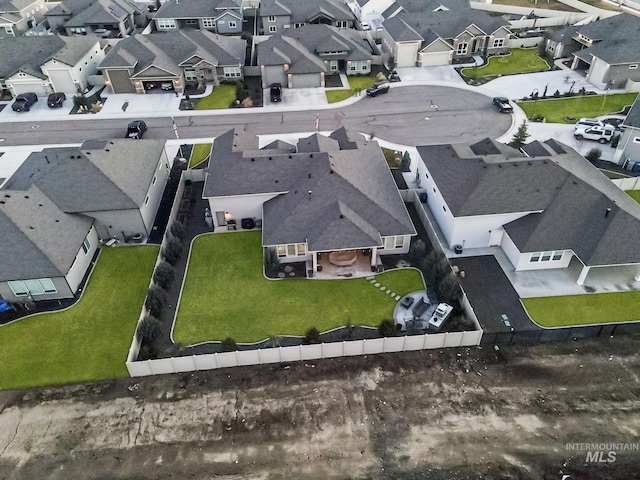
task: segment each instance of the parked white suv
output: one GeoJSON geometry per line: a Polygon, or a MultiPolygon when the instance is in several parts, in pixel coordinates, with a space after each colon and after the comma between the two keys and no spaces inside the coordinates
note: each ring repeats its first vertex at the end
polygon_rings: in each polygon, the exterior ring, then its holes
{"type": "Polygon", "coordinates": [[[581,118],[577,121],[575,125],[575,129],[584,128],[595,126],[599,126],[601,127],[605,125],[602,121],[597,119],[591,118],[581,118]]]}
{"type": "Polygon", "coordinates": [[[574,136],[577,140],[581,140],[585,139],[597,141],[602,144],[606,143],[612,140],[615,133],[615,127],[609,125],[604,126],[596,126],[577,128],[574,132],[574,136]]]}

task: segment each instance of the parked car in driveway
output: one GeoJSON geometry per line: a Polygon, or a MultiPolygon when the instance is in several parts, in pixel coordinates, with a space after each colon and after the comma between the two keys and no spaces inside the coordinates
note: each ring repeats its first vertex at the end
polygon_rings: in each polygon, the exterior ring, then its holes
{"type": "Polygon", "coordinates": [[[600,126],[600,127],[604,126],[604,123],[600,120],[593,118],[580,118],[576,123],[575,125],[575,129],[586,128],[596,126],[600,126]]]}
{"type": "Polygon", "coordinates": [[[612,140],[613,137],[616,132],[615,127],[609,125],[605,126],[599,126],[585,127],[577,128],[574,132],[574,136],[577,140],[581,140],[585,139],[597,141],[602,144],[606,143],[612,140]]]}
{"type": "Polygon", "coordinates": [[[129,123],[128,126],[126,138],[138,139],[142,139],[144,134],[147,129],[146,123],[141,120],[136,120],[129,123]]]}
{"type": "Polygon", "coordinates": [[[513,112],[513,108],[508,99],[504,97],[494,97],[492,102],[495,107],[502,113],[511,113],[513,112]]]}
{"type": "Polygon", "coordinates": [[[270,101],[274,103],[281,102],[282,98],[282,87],[280,83],[275,83],[270,85],[270,101]]]}
{"type": "Polygon", "coordinates": [[[390,87],[388,82],[386,81],[380,81],[382,82],[377,82],[366,90],[366,94],[369,96],[374,97],[381,93],[383,94],[388,92],[390,87]]]}
{"type": "Polygon", "coordinates": [[[57,108],[62,107],[63,104],[66,99],[66,95],[62,92],[56,92],[56,93],[49,94],[47,103],[48,107],[53,108],[57,108]]]}
{"type": "Polygon", "coordinates": [[[12,111],[18,112],[29,111],[32,105],[36,103],[38,99],[36,94],[32,92],[26,92],[28,93],[19,94],[12,105],[12,111]]]}

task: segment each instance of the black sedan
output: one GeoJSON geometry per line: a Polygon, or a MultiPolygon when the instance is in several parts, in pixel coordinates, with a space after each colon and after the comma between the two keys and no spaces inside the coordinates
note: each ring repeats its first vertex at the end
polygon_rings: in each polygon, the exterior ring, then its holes
{"type": "Polygon", "coordinates": [[[66,95],[62,92],[56,92],[56,93],[49,94],[47,103],[49,108],[58,108],[62,107],[63,104],[66,99],[66,95]]]}

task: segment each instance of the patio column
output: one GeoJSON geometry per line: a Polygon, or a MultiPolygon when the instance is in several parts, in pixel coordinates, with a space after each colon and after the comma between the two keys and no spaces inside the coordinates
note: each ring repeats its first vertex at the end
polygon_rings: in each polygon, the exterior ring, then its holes
{"type": "Polygon", "coordinates": [[[583,266],[583,267],[577,281],[577,284],[582,286],[590,269],[591,268],[587,266],[583,266]]]}
{"type": "Polygon", "coordinates": [[[377,260],[377,247],[376,249],[375,247],[371,249],[371,266],[376,266],[377,260]]]}
{"type": "Polygon", "coordinates": [[[312,267],[314,273],[315,271],[316,273],[318,264],[317,257],[317,252],[312,252],[312,267]]]}

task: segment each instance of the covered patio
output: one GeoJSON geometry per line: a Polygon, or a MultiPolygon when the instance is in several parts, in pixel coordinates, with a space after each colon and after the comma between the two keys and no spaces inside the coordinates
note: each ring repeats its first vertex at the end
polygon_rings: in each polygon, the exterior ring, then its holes
{"type": "Polygon", "coordinates": [[[314,277],[321,279],[349,278],[366,277],[371,275],[372,271],[376,271],[380,261],[378,257],[374,255],[373,259],[374,265],[372,269],[372,249],[361,249],[359,250],[345,250],[329,252],[321,252],[317,253],[317,268],[314,277]]]}

